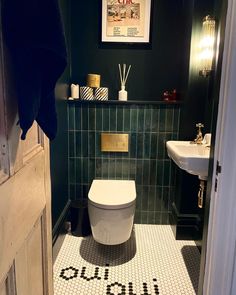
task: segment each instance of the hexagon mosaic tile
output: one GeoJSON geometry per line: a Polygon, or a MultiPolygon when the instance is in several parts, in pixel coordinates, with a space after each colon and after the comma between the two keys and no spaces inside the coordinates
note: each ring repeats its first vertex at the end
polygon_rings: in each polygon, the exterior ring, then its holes
{"type": "Polygon", "coordinates": [[[60,251],[54,265],[54,295],[158,295],[195,295],[197,291],[200,261],[200,254],[198,249],[193,241],[175,241],[170,225],[135,225],[130,240],[121,245],[115,246],[106,246],[96,243],[91,236],[87,237],[75,237],[71,235],[67,235],[60,251]]]}

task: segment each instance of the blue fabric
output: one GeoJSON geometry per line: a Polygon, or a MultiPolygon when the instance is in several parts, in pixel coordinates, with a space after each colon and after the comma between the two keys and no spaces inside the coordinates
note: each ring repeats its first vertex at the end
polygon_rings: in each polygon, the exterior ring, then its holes
{"type": "Polygon", "coordinates": [[[57,0],[3,0],[2,5],[2,23],[4,38],[12,58],[14,70],[17,93],[19,118],[19,123],[22,130],[22,134],[21,138],[25,139],[27,132],[35,120],[50,140],[55,139],[57,128],[57,121],[54,92],[55,85],[58,79],[65,69],[67,62],[67,56],[63,26],[61,20],[59,5],[57,0]]]}

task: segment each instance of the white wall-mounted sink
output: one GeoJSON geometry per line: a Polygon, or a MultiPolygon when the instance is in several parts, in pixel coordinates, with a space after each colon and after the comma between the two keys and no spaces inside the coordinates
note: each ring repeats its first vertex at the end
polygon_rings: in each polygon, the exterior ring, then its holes
{"type": "Polygon", "coordinates": [[[210,152],[210,148],[205,144],[199,145],[194,143],[193,145],[190,141],[168,141],[166,142],[168,156],[182,169],[193,175],[198,175],[200,179],[206,180],[208,175],[208,168],[210,152]]]}

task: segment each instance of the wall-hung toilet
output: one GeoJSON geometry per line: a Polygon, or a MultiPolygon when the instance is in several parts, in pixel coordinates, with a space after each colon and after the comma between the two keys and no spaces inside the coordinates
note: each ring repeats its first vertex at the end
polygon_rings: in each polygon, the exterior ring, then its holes
{"type": "Polygon", "coordinates": [[[93,238],[99,243],[107,245],[114,245],[126,242],[130,237],[132,230],[135,210],[136,194],[135,181],[131,180],[93,180],[88,196],[88,208],[93,238]]]}

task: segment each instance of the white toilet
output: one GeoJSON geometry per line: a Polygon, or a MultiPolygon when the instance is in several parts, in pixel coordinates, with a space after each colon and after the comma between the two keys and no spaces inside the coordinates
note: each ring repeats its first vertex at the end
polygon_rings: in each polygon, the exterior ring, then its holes
{"type": "Polygon", "coordinates": [[[93,180],[88,196],[88,208],[93,238],[99,243],[107,245],[117,245],[126,242],[130,237],[132,229],[135,210],[136,194],[135,181],[131,180],[93,180]]]}

